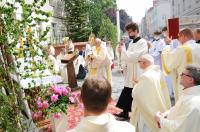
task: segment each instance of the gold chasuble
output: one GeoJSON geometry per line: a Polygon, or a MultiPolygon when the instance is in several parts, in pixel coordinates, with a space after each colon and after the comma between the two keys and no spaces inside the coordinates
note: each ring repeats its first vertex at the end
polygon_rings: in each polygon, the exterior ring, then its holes
{"type": "Polygon", "coordinates": [[[89,76],[98,76],[105,77],[112,85],[112,81],[111,66],[111,59],[108,54],[108,52],[106,48],[102,43],[99,47],[93,46],[92,49],[92,56],[91,54],[92,59],[89,63],[89,76]]]}
{"type": "MultiPolygon", "coordinates": [[[[91,67],[89,71],[89,75],[92,76],[96,76],[97,74],[97,68],[93,68],[91,67]]],[[[96,47],[95,45],[95,50],[93,51],[95,51],[98,56],[101,48],[102,47],[96,47]]]]}

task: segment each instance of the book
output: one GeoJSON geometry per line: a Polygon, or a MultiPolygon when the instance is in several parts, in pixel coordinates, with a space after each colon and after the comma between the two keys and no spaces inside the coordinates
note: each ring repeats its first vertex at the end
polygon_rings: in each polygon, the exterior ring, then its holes
{"type": "Polygon", "coordinates": [[[169,37],[172,37],[172,39],[178,39],[179,27],[179,18],[171,18],[173,19],[168,19],[168,29],[169,37]]]}

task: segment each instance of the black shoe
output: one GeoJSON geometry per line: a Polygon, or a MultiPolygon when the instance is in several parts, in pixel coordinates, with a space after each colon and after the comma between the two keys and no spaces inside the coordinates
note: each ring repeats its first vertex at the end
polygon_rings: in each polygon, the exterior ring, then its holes
{"type": "Polygon", "coordinates": [[[116,120],[121,121],[125,121],[129,122],[130,120],[130,118],[128,117],[124,118],[126,117],[115,117],[116,120]]]}
{"type": "Polygon", "coordinates": [[[119,112],[121,113],[116,114],[118,113],[113,114],[114,116],[119,117],[124,117],[124,112],[119,112]]]}

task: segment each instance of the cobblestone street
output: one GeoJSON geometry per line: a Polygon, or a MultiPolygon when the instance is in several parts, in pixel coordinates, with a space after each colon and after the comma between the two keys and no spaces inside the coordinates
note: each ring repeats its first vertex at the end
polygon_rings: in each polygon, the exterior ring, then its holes
{"type": "Polygon", "coordinates": [[[124,80],[123,77],[122,73],[120,72],[118,67],[116,66],[112,71],[112,79],[113,83],[112,92],[112,96],[113,100],[117,101],[124,86],[123,85],[124,80]]]}

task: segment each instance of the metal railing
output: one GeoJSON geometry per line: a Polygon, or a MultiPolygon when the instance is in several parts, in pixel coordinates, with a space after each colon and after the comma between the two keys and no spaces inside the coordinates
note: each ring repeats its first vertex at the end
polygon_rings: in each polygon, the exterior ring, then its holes
{"type": "Polygon", "coordinates": [[[47,40],[49,44],[53,45],[62,44],[63,42],[63,38],[66,36],[57,36],[55,37],[48,37],[47,40]]]}

